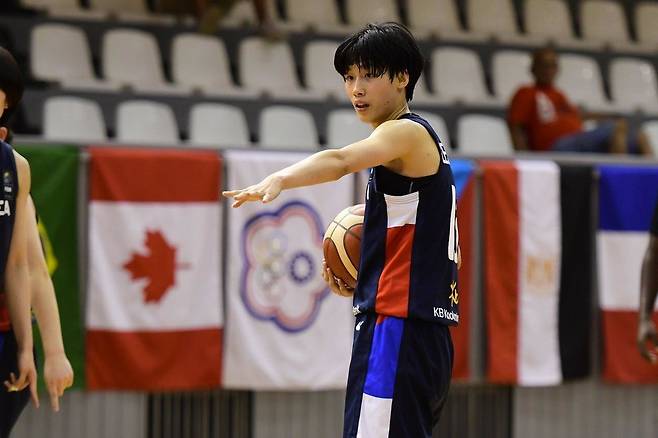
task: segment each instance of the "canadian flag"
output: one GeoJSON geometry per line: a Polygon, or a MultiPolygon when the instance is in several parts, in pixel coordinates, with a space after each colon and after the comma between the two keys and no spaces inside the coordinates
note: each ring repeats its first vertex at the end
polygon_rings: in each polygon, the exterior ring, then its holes
{"type": "Polygon", "coordinates": [[[215,152],[91,148],[89,232],[89,280],[86,327],[86,368],[88,388],[95,389],[173,390],[216,387],[220,384],[222,319],[220,279],[220,206],[219,202],[220,160],[215,152]]]}

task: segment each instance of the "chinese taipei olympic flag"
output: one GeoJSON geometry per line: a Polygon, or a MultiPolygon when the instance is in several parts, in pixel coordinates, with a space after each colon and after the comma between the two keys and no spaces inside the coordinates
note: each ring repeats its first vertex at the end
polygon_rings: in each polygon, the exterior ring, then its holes
{"type": "Polygon", "coordinates": [[[90,265],[87,308],[86,363],[89,389],[186,390],[216,387],[220,385],[222,312],[220,281],[220,160],[215,152],[126,149],[91,148],[89,232],[90,265]]]}
{"type": "MultiPolygon", "coordinates": [[[[225,387],[261,390],[308,390],[345,388],[354,326],[351,299],[339,297],[331,293],[321,277],[322,243],[325,228],[339,211],[353,203],[354,177],[349,175],[336,182],[286,191],[271,203],[247,203],[237,209],[228,209],[228,253],[226,293],[227,317],[225,332],[223,383],[225,387]]],[[[256,183],[268,175],[304,158],[306,154],[245,151],[230,151],[225,154],[229,189],[243,188],[256,183]]]]}

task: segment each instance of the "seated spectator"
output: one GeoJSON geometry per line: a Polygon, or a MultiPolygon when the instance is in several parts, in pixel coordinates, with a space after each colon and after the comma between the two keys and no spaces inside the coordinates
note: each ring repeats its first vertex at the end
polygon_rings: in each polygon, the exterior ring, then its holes
{"type": "Polygon", "coordinates": [[[608,116],[593,114],[582,114],[554,84],[558,71],[558,55],[552,48],[542,48],[533,53],[531,72],[535,79],[535,84],[521,87],[513,96],[508,112],[508,125],[515,150],[599,153],[607,153],[653,155],[647,136],[643,133],[632,133],[625,119],[613,119],[608,116]],[[583,130],[583,119],[592,119],[599,122],[595,128],[587,131],[583,130]]]}

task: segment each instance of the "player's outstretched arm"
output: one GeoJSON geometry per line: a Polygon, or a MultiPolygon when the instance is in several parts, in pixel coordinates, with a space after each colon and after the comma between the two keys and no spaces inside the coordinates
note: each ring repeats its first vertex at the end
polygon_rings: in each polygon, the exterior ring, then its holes
{"type": "Polygon", "coordinates": [[[658,337],[655,326],[651,318],[658,290],[658,236],[651,235],[648,247],[643,260],[641,278],[641,288],[638,333],[638,347],[643,357],[652,363],[658,362],[658,337]],[[652,347],[647,349],[647,341],[652,347]]]}
{"type": "Polygon", "coordinates": [[[18,369],[19,375],[17,379],[13,376],[1,376],[10,380],[4,382],[8,390],[21,390],[29,385],[33,401],[38,407],[38,397],[36,387],[36,371],[34,363],[32,334],[30,309],[29,276],[27,254],[27,222],[26,218],[27,200],[30,189],[30,170],[28,162],[22,156],[14,152],[18,177],[19,190],[17,195],[14,228],[5,273],[5,286],[9,313],[18,348],[18,369]]]}
{"type": "Polygon", "coordinates": [[[39,237],[35,208],[31,197],[29,197],[27,213],[28,229],[28,262],[30,278],[31,302],[40,330],[44,354],[44,379],[49,395],[52,408],[55,412],[59,411],[59,399],[63,394],[64,390],[73,384],[73,371],[64,349],[57,303],[54,288],[47,266],[39,237]]]}
{"type": "Polygon", "coordinates": [[[222,195],[234,199],[233,207],[240,207],[244,202],[255,201],[270,202],[278,196],[282,190],[319,184],[337,180],[348,174],[357,172],[361,170],[389,163],[406,155],[409,151],[411,146],[420,140],[425,133],[416,123],[406,120],[391,120],[379,125],[368,138],[338,149],[325,150],[314,154],[299,162],[270,175],[258,183],[243,189],[224,191],[222,195]]]}

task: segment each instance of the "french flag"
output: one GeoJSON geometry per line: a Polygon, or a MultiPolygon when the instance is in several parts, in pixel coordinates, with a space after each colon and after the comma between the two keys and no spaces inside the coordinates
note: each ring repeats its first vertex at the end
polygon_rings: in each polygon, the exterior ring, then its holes
{"type": "MultiPolygon", "coordinates": [[[[600,166],[599,195],[599,223],[597,235],[600,302],[604,352],[603,357],[603,376],[606,381],[618,383],[658,383],[658,367],[652,366],[641,357],[637,349],[636,342],[640,289],[640,280],[642,260],[649,241],[649,231],[653,210],[658,194],[658,168],[631,166],[600,166]]],[[[658,313],[654,312],[653,319],[658,325],[658,313]]]]}

